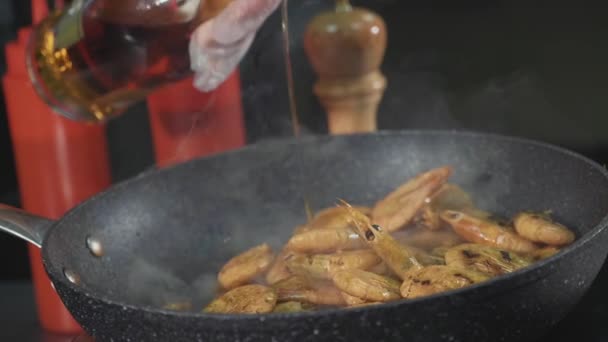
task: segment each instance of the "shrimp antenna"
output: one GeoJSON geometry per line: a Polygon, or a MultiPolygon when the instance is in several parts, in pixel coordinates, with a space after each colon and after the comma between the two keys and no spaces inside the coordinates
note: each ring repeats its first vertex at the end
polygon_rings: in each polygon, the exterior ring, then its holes
{"type": "Polygon", "coordinates": [[[338,198],[338,201],[342,203],[344,205],[349,208],[352,208],[352,206],[346,201],[340,198],[338,198]]]}
{"type": "Polygon", "coordinates": [[[362,214],[355,209],[346,201],[342,199],[338,198],[339,201],[343,203],[352,219],[352,223],[358,228],[356,229],[362,229],[361,226],[361,216],[362,214]]]}

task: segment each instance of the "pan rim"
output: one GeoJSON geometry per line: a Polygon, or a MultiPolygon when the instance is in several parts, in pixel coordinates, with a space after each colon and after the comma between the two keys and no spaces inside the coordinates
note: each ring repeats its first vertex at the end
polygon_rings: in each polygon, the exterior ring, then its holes
{"type": "Polygon", "coordinates": [[[426,135],[431,136],[446,136],[472,138],[485,138],[497,141],[519,143],[554,151],[579,160],[600,173],[608,182],[608,170],[597,162],[579,153],[548,142],[512,135],[472,130],[450,129],[404,129],[400,130],[381,130],[371,133],[358,133],[340,136],[324,135],[309,135],[297,138],[291,137],[273,139],[269,141],[250,144],[238,149],[196,158],[190,161],[163,168],[154,168],[115,184],[109,188],[92,196],[71,209],[62,217],[53,223],[44,237],[41,250],[45,269],[51,279],[74,292],[109,305],[120,307],[124,310],[144,311],[148,314],[166,316],[184,319],[206,320],[219,322],[228,320],[238,322],[283,320],[324,317],[347,314],[355,315],[364,312],[387,310],[399,307],[440,300],[445,300],[485,288],[489,289],[500,283],[511,281],[510,288],[519,287],[544,277],[552,271],[548,265],[570,256],[573,252],[582,248],[608,227],[608,211],[596,225],[570,245],[564,248],[557,254],[511,273],[492,278],[484,282],[419,298],[405,299],[374,305],[350,308],[325,309],[320,311],[289,313],[243,314],[224,314],[197,312],[185,312],[173,311],[150,306],[139,306],[112,299],[71,283],[62,276],[62,271],[50,262],[47,246],[47,241],[57,226],[96,201],[145,178],[155,175],[174,172],[173,170],[183,168],[200,161],[241,153],[261,148],[267,144],[307,144],[339,139],[355,139],[361,136],[377,137],[426,135]]]}

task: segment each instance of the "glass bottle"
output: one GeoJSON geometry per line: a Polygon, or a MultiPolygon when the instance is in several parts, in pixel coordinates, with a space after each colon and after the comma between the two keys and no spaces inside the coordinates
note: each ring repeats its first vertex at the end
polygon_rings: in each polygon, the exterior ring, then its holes
{"type": "Polygon", "coordinates": [[[75,0],[64,10],[53,13],[38,25],[32,35],[26,54],[26,59],[29,75],[39,95],[58,113],[74,120],[93,122],[102,122],[119,115],[134,103],[143,99],[153,90],[166,84],[183,79],[191,75],[188,47],[190,35],[197,26],[215,15],[228,4],[231,0],[75,0]]]}

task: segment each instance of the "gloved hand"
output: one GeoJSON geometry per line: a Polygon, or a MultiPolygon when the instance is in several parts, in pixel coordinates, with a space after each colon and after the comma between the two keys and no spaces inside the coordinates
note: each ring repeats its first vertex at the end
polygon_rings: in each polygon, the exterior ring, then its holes
{"type": "Polygon", "coordinates": [[[220,14],[200,25],[193,33],[189,49],[191,64],[191,68],[194,72],[194,87],[201,91],[209,91],[213,90],[226,80],[229,75],[234,71],[251,45],[257,32],[266,19],[274,12],[282,0],[233,0],[220,14]]]}

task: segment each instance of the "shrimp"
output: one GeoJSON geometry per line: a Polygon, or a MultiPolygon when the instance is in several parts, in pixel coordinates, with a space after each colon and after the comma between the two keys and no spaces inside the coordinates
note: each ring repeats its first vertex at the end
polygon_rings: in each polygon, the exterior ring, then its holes
{"type": "Polygon", "coordinates": [[[326,283],[322,282],[314,285],[314,292],[309,293],[308,297],[308,301],[314,304],[323,305],[339,306],[346,305],[344,298],[341,291],[335,287],[332,283],[326,283]]]}
{"type": "Polygon", "coordinates": [[[279,303],[280,302],[299,300],[304,299],[303,292],[312,290],[312,282],[307,279],[306,277],[298,275],[293,275],[276,283],[271,286],[277,293],[279,303]]]}
{"type": "Polygon", "coordinates": [[[554,246],[563,246],[572,243],[575,239],[575,234],[566,227],[547,218],[542,217],[541,215],[529,213],[519,213],[513,220],[514,227],[517,233],[527,239],[536,242],[554,246]]]}
{"type": "Polygon", "coordinates": [[[292,254],[286,260],[286,264],[291,273],[305,275],[312,278],[325,279],[331,279],[332,273],[339,270],[356,268],[357,269],[368,269],[378,264],[382,261],[378,255],[372,250],[359,250],[355,251],[342,252],[331,254],[318,254],[314,255],[292,254]]]}
{"type": "Polygon", "coordinates": [[[457,185],[447,183],[442,186],[427,202],[418,212],[414,220],[415,224],[435,231],[442,228],[442,224],[439,213],[445,210],[460,210],[479,217],[486,218],[491,215],[476,208],[469,194],[457,185]]]}
{"type": "Polygon", "coordinates": [[[244,284],[248,282],[259,275],[264,273],[270,266],[274,258],[272,251],[269,245],[265,243],[254,247],[232,258],[223,266],[218,275],[218,280],[222,287],[226,289],[231,289],[244,284]]]}
{"type": "Polygon", "coordinates": [[[470,242],[482,244],[518,253],[527,253],[531,252],[537,248],[534,243],[520,236],[513,232],[507,230],[498,224],[472,216],[463,212],[451,210],[441,212],[440,217],[451,226],[456,233],[466,240],[470,242]]]}
{"type": "Polygon", "coordinates": [[[405,183],[376,203],[372,210],[372,221],[381,226],[388,231],[391,232],[401,229],[411,221],[419,210],[428,200],[448,179],[452,172],[452,168],[448,166],[436,168],[423,173],[419,174],[405,183]]]}
{"type": "MultiPolygon", "coordinates": [[[[350,217],[347,210],[340,206],[325,208],[319,212],[306,224],[298,227],[295,233],[298,234],[314,230],[330,228],[334,229],[341,228],[347,228],[351,226],[350,217]]],[[[359,210],[367,215],[371,215],[371,208],[360,206],[354,206],[359,210]]]]}
{"type": "Polygon", "coordinates": [[[273,311],[275,313],[290,313],[307,311],[312,309],[313,307],[310,305],[306,305],[306,303],[299,302],[295,301],[288,301],[290,302],[286,302],[277,304],[273,311]]]}
{"type": "Polygon", "coordinates": [[[431,255],[433,254],[429,253],[422,249],[407,245],[408,244],[402,244],[407,248],[413,253],[414,257],[418,260],[420,264],[424,266],[433,265],[438,265],[445,264],[444,258],[441,256],[431,255]]]}
{"type": "Polygon", "coordinates": [[[440,247],[451,247],[465,241],[451,229],[447,230],[443,230],[433,231],[425,229],[410,231],[405,234],[395,234],[395,239],[410,246],[426,249],[430,249],[440,247]]]}
{"type": "Polygon", "coordinates": [[[368,271],[381,275],[390,276],[394,275],[394,274],[386,264],[387,263],[382,262],[377,265],[372,267],[373,268],[368,269],[368,271]]]}
{"type": "Polygon", "coordinates": [[[271,288],[266,286],[254,284],[237,287],[229,291],[212,301],[203,311],[210,313],[246,313],[250,314],[265,313],[271,312],[275,307],[277,300],[277,293],[271,288]]]}
{"type": "Polygon", "coordinates": [[[341,292],[341,294],[345,302],[348,306],[352,306],[362,304],[366,302],[365,300],[351,295],[345,292],[341,292]]]}
{"type": "Polygon", "coordinates": [[[552,246],[547,246],[549,247],[540,248],[534,251],[529,255],[536,261],[542,260],[550,257],[558,253],[560,250],[559,248],[552,246]]]}
{"type": "Polygon", "coordinates": [[[289,277],[291,274],[285,263],[285,259],[289,256],[291,252],[284,248],[277,256],[274,262],[271,266],[266,274],[266,282],[270,285],[274,284],[279,281],[289,277]]]}
{"type": "Polygon", "coordinates": [[[422,268],[421,264],[415,258],[413,252],[393,238],[389,233],[384,231],[380,226],[371,224],[370,220],[367,216],[351,207],[348,203],[343,202],[350,211],[353,218],[353,222],[356,228],[357,232],[360,236],[398,277],[402,279],[410,268],[422,268]]]}
{"type": "Polygon", "coordinates": [[[409,272],[401,285],[400,290],[402,297],[408,299],[426,296],[445,291],[461,288],[488,280],[490,276],[470,269],[464,269],[448,266],[435,265],[426,267],[422,269],[415,269],[409,272]]]}
{"type": "Polygon", "coordinates": [[[431,250],[430,254],[436,257],[440,257],[439,258],[445,259],[445,253],[451,248],[449,247],[436,247],[431,250]]]}
{"type": "Polygon", "coordinates": [[[447,265],[462,268],[471,268],[492,276],[497,276],[515,271],[531,264],[532,260],[526,257],[518,255],[512,252],[507,251],[488,246],[477,244],[463,244],[452,248],[445,253],[445,260],[447,265]]]}
{"type": "MultiPolygon", "coordinates": [[[[495,277],[516,271],[558,253],[562,247],[572,243],[576,237],[574,232],[550,219],[548,214],[521,212],[511,218],[496,216],[475,206],[470,195],[458,186],[447,182],[453,171],[450,165],[429,170],[418,174],[369,207],[352,205],[343,200],[334,207],[328,207],[313,214],[306,200],[306,222],[297,226],[276,256],[267,244],[258,245],[230,259],[222,268],[217,277],[221,286],[216,287],[215,299],[204,308],[203,312],[234,313],[294,313],[331,307],[354,308],[385,303],[402,299],[418,298],[478,284],[495,277]]],[[[165,309],[181,311],[191,309],[192,303],[166,302],[165,309]]]]}
{"type": "Polygon", "coordinates": [[[431,198],[429,205],[435,213],[439,213],[445,210],[456,210],[465,212],[476,217],[485,219],[489,218],[491,214],[476,207],[470,195],[460,187],[454,184],[447,183],[431,198]]]}
{"type": "Polygon", "coordinates": [[[450,183],[446,183],[438,190],[436,194],[432,196],[429,205],[433,210],[438,212],[449,209],[456,210],[461,210],[470,209],[475,207],[474,203],[470,195],[459,186],[450,183]]]}
{"type": "Polygon", "coordinates": [[[433,231],[439,230],[441,227],[441,222],[438,213],[434,211],[430,205],[424,205],[418,212],[414,218],[413,221],[416,226],[420,226],[433,231]]]}
{"type": "Polygon", "coordinates": [[[336,272],[333,276],[333,281],[336,287],[348,295],[368,301],[379,302],[385,302],[398,299],[400,298],[400,282],[391,278],[381,276],[374,273],[352,269],[336,272]]]}
{"type": "Polygon", "coordinates": [[[360,249],[366,245],[351,228],[345,227],[340,227],[338,228],[317,229],[307,231],[294,235],[287,243],[287,248],[294,251],[305,253],[311,253],[332,252],[338,250],[345,250],[360,249]]]}
{"type": "Polygon", "coordinates": [[[314,280],[301,275],[294,275],[273,285],[273,289],[277,292],[278,302],[293,301],[306,302],[319,305],[345,305],[345,300],[340,291],[331,282],[314,280]]]}

